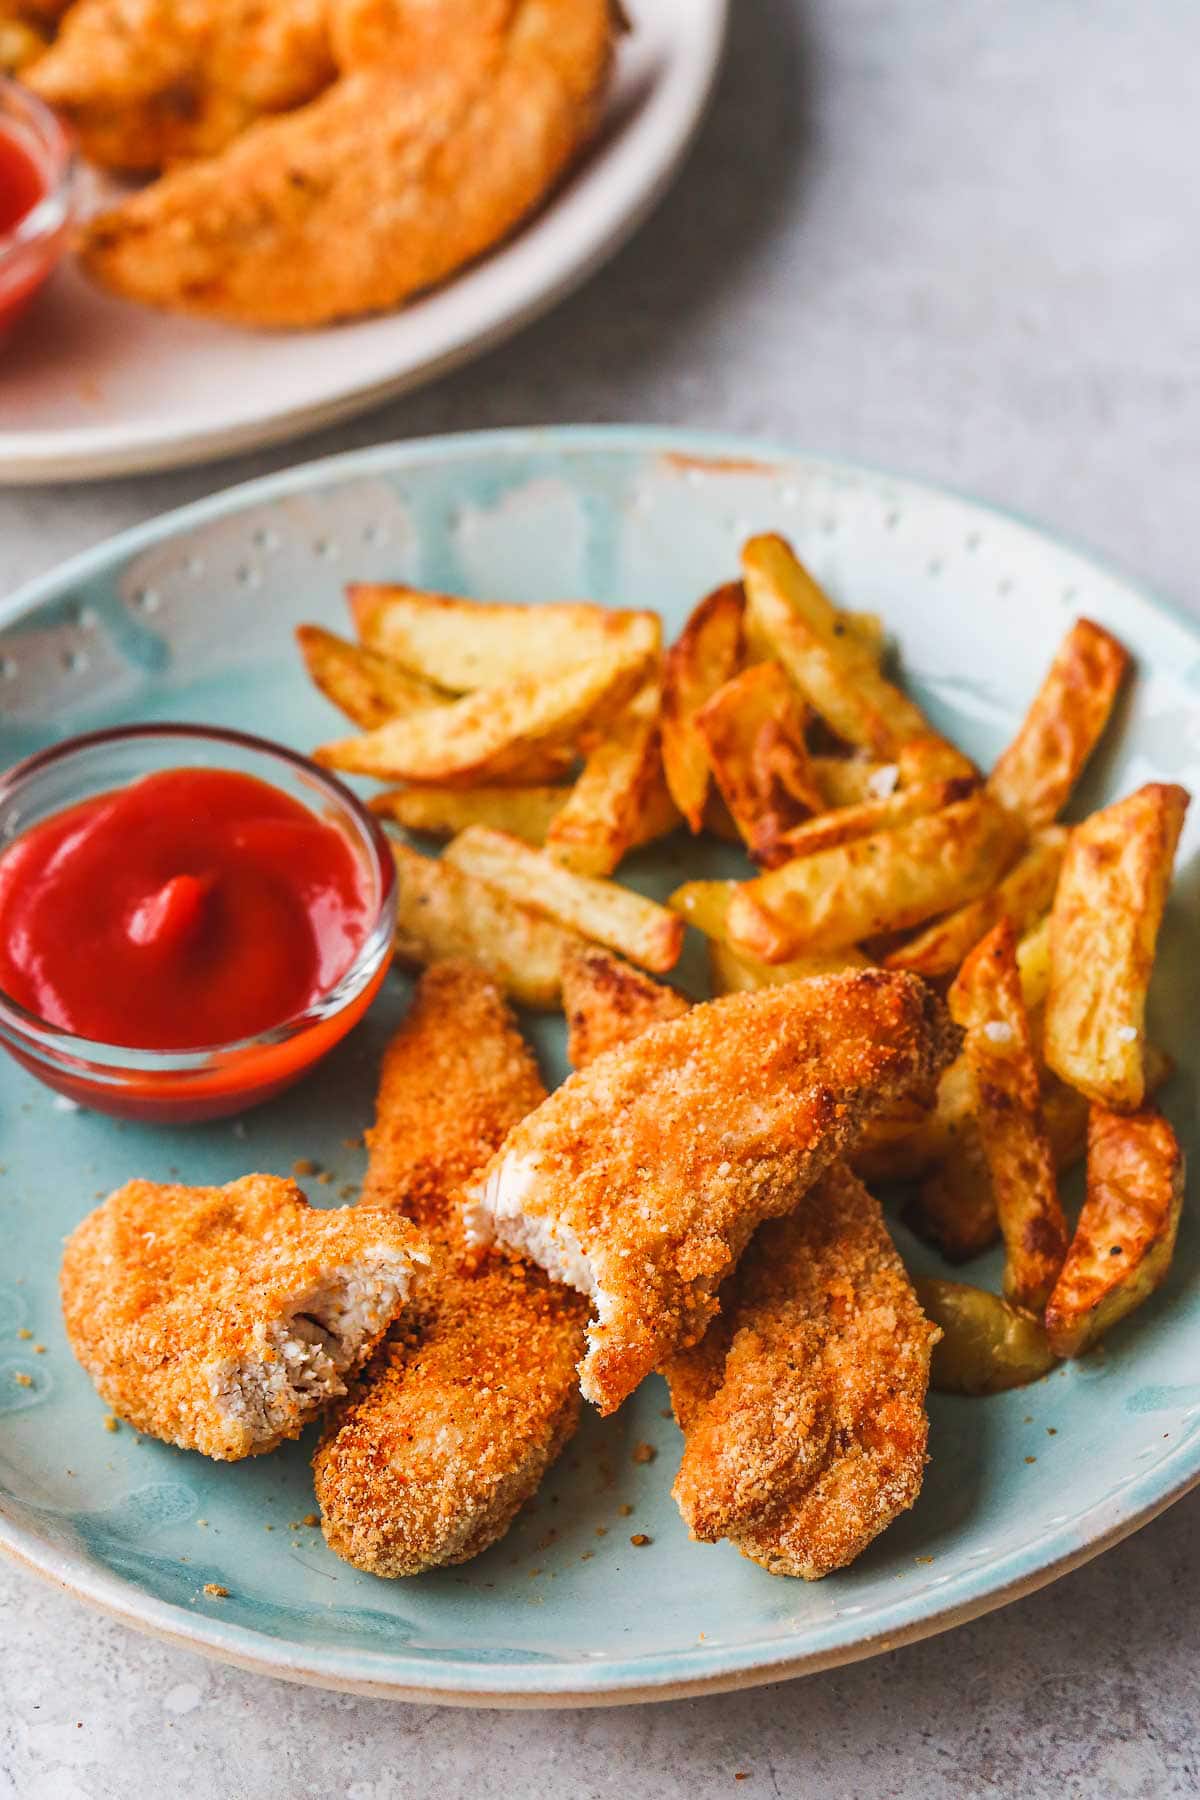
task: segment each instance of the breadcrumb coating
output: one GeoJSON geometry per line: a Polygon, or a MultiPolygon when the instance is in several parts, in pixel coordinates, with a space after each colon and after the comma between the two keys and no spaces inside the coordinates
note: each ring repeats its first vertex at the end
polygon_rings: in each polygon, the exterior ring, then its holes
{"type": "Polygon", "coordinates": [[[430,1269],[431,1249],[421,1234],[402,1217],[352,1210],[314,1210],[292,1181],[257,1173],[220,1188],[192,1188],[135,1180],[115,1192],[77,1227],[66,1244],[61,1274],[63,1314],[72,1349],[113,1411],[142,1432],[225,1461],[261,1453],[298,1433],[330,1398],[346,1393],[346,1378],[366,1360],[430,1269]]]}
{"type": "Polygon", "coordinates": [[[786,1213],[855,1139],[865,1122],[899,1092],[928,1092],[953,1052],[957,1036],[935,994],[917,978],[868,969],[720,998],[654,1028],[574,1075],[517,1128],[465,1192],[468,1238],[479,1244],[501,1241],[593,1297],[595,1316],[581,1373],[582,1392],[606,1414],[672,1353],[698,1341],[718,1307],[717,1290],[760,1222],[786,1213]]]}
{"type": "Polygon", "coordinates": [[[725,1537],[773,1574],[816,1579],[853,1561],[920,1494],[929,1426],[925,1407],[931,1352],[942,1333],[926,1319],[887,1231],[880,1207],[843,1163],[837,1163],[789,1217],[762,1225],[721,1295],[722,1313],[698,1346],[675,1355],[665,1369],[686,1446],[673,1494],[694,1538],[712,1541],[725,1537]]]}
{"type": "Polygon", "coordinates": [[[333,1416],[313,1464],[325,1539],[336,1553],[368,1572],[394,1578],[468,1560],[502,1536],[578,1423],[577,1366],[584,1352],[586,1307],[578,1295],[552,1285],[540,1270],[500,1253],[477,1258],[466,1253],[456,1190],[493,1153],[510,1128],[546,1096],[536,1066],[496,982],[474,965],[439,964],[422,977],[412,1008],[384,1057],[363,1205],[399,1209],[418,1221],[445,1245],[447,1262],[425,1292],[419,1313],[384,1346],[350,1400],[333,1416]]]}
{"type": "Polygon", "coordinates": [[[679,991],[660,983],[607,950],[586,943],[563,958],[562,975],[563,1001],[568,1031],[568,1058],[575,1070],[585,1067],[606,1051],[631,1042],[653,1024],[682,1016],[691,1004],[679,991]]]}

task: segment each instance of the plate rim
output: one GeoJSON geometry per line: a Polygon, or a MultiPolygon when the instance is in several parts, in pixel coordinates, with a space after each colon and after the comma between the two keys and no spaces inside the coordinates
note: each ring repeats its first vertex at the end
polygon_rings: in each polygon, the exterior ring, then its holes
{"type": "MultiPolygon", "coordinates": [[[[80,1557],[51,1545],[0,1507],[0,1553],[73,1596],[151,1635],[258,1673],[366,1695],[444,1705],[541,1708],[611,1705],[729,1691],[845,1664],[939,1633],[1034,1592],[1118,1543],[1200,1484],[1200,1439],[1185,1441],[1092,1510],[1109,1517],[1084,1544],[1075,1520],[995,1560],[992,1585],[980,1593],[978,1567],[949,1578],[932,1606],[927,1596],[899,1597],[870,1632],[856,1635],[851,1620],[836,1617],[821,1628],[822,1645],[799,1652],[763,1643],[666,1650],[595,1666],[596,1681],[586,1681],[586,1665],[564,1663],[560,1682],[546,1664],[456,1663],[449,1681],[444,1662],[417,1652],[298,1646],[294,1641],[200,1615],[144,1594],[134,1582],[90,1568],[80,1557]]],[[[732,465],[790,473],[808,466],[934,495],[1011,524],[1082,560],[1120,585],[1131,605],[1168,618],[1200,648],[1200,622],[1092,551],[1026,517],[945,484],[914,478],[865,462],[727,433],[642,425],[573,425],[453,433],[368,447],[315,460],[233,486],[120,532],[26,583],[0,605],[0,628],[69,593],[71,588],[194,526],[229,516],[272,499],[415,464],[537,452],[678,456],[716,473],[732,465]]]]}
{"type": "MultiPolygon", "coordinates": [[[[180,433],[167,419],[147,423],[130,433],[113,424],[0,432],[0,483],[21,486],[50,481],[95,481],[190,466],[271,447],[349,419],[436,380],[493,349],[548,312],[584,284],[624,246],[655,209],[673,183],[706,118],[725,59],[733,0],[690,0],[704,9],[694,26],[688,21],[690,75],[662,125],[663,141],[658,155],[641,174],[634,170],[619,201],[617,195],[580,246],[564,248],[548,278],[527,276],[525,291],[482,325],[462,323],[448,330],[441,348],[391,375],[365,376],[347,388],[314,401],[278,404],[261,417],[180,433]]],[[[470,278],[539,229],[544,216],[552,217],[558,193],[504,242],[433,291],[434,297],[453,288],[459,276],[470,278]]],[[[316,341],[338,330],[334,325],[305,334],[316,341]]]]}

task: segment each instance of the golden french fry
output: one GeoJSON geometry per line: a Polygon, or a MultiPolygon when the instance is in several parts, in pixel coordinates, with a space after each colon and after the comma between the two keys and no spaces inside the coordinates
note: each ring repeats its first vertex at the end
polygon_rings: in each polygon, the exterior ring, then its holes
{"type": "Polygon", "coordinates": [[[843,611],[838,614],[838,622],[877,663],[883,659],[887,646],[887,632],[882,618],[877,613],[858,611],[843,611]]]}
{"type": "Polygon", "coordinates": [[[534,1009],[553,1009],[559,1005],[564,957],[579,945],[579,938],[539,913],[520,904],[445,860],[425,857],[402,843],[391,843],[398,874],[398,901],[395,946],[396,960],[407,967],[420,967],[445,958],[465,959],[487,969],[515,1000],[534,1009]]]}
{"type": "Polygon", "coordinates": [[[777,662],[758,663],[729,680],[709,699],[696,716],[695,724],[705,746],[714,778],[752,858],[772,865],[781,834],[794,824],[824,807],[823,797],[809,769],[801,708],[794,689],[777,662]]]}
{"type": "Polygon", "coordinates": [[[900,788],[886,797],[836,809],[788,829],[778,840],[771,867],[795,857],[804,857],[907,824],[967,797],[978,784],[975,777],[940,780],[909,788],[900,788]]]}
{"type": "Polygon", "coordinates": [[[1066,635],[1017,735],[996,763],[987,783],[1001,804],[1024,819],[1030,830],[1049,823],[1059,814],[1103,731],[1130,660],[1123,646],[1111,634],[1087,619],[1079,619],[1066,635]]]}
{"type": "Polygon", "coordinates": [[[920,787],[935,781],[960,780],[979,781],[979,771],[965,754],[943,737],[925,735],[901,744],[895,753],[899,788],[920,787]]]}
{"type": "Polygon", "coordinates": [[[882,762],[859,756],[845,756],[815,755],[810,758],[810,769],[827,808],[843,808],[885,798],[895,792],[900,783],[900,771],[897,761],[882,762]]]}
{"type": "Polygon", "coordinates": [[[512,683],[551,678],[583,662],[613,658],[644,663],[661,649],[661,622],[653,612],[609,609],[592,603],[509,604],[457,598],[400,586],[355,584],[346,591],[362,643],[392,657],[442,687],[459,692],[507,686],[512,683]]]}
{"type": "Polygon", "coordinates": [[[782,537],[766,535],[752,538],[743,549],[742,560],[749,615],[755,627],[806,699],[845,742],[886,757],[908,740],[937,736],[919,708],[882,675],[874,657],[845,622],[782,537]]]}
{"type": "Polygon", "coordinates": [[[1050,1371],[1057,1362],[1041,1322],[1020,1311],[995,1294],[967,1284],[933,1278],[918,1278],[914,1284],[920,1302],[929,1319],[942,1328],[942,1339],[934,1348],[931,1366],[931,1385],[936,1391],[971,1396],[994,1394],[1036,1381],[1050,1371]]]}
{"type": "Polygon", "coordinates": [[[667,972],[679,959],[685,928],[680,916],[630,890],[610,882],[577,875],[509,835],[475,825],[450,842],[443,859],[501,891],[511,899],[545,914],[566,928],[618,952],[640,966],[655,972],[667,972]]]}
{"type": "Polygon", "coordinates": [[[870,959],[853,947],[777,964],[766,964],[741,956],[720,939],[709,941],[708,952],[711,983],[713,994],[750,991],[859,967],[870,967],[870,959]]]}
{"type": "Polygon", "coordinates": [[[1060,1356],[1078,1356],[1119,1320],[1145,1301],[1165,1278],[1171,1262],[1183,1198],[1185,1161],[1171,1126],[1153,1109],[1126,1116],[1093,1106],[1089,1119],[1087,1194],[1067,1259],[1044,1315],[1049,1341],[1060,1356]]]}
{"type": "Polygon", "coordinates": [[[316,625],[302,625],[296,629],[296,639],[312,681],[331,702],[364,730],[371,731],[389,720],[446,703],[450,697],[388,657],[349,642],[316,625]]]}
{"type": "Polygon", "coordinates": [[[885,967],[908,970],[930,978],[955,972],[974,944],[1002,918],[1007,917],[1017,931],[1022,931],[1049,912],[1069,835],[1064,827],[1050,826],[1039,832],[1021,858],[990,892],[934,923],[885,958],[885,967]]]}
{"type": "Polygon", "coordinates": [[[681,1016],[691,1004],[685,995],[658,982],[605,949],[591,944],[580,945],[565,957],[562,974],[564,1007],[568,1033],[567,1056],[573,1068],[582,1069],[608,1050],[627,1043],[654,1024],[681,1016]]]}
{"type": "Polygon", "coordinates": [[[614,653],[568,669],[553,677],[527,676],[501,689],[475,691],[451,703],[391,721],[364,736],[326,744],[314,752],[314,759],[329,768],[391,780],[469,785],[492,782],[527,764],[531,755],[574,738],[584,724],[618,709],[638,684],[644,668],[640,659],[614,653]]]}
{"type": "Polygon", "coordinates": [[[679,822],[679,814],[667,789],[663,771],[660,732],[660,685],[657,678],[648,681],[614,720],[606,733],[588,754],[581,774],[546,834],[546,851],[565,867],[583,875],[604,876],[611,874],[629,850],[670,832],[679,822]]]}
{"type": "Polygon", "coordinates": [[[695,722],[699,709],[735,672],[742,657],[745,598],[740,583],[730,583],[716,590],[699,603],[665,656],[662,710],[662,754],[667,784],[676,804],[694,834],[703,829],[710,786],[710,771],[706,746],[695,722]]]}
{"type": "Polygon", "coordinates": [[[1051,919],[1051,974],[1044,1021],[1044,1056],[1050,1068],[1093,1101],[1129,1111],[1140,1106],[1144,1095],[1144,1011],[1157,940],[1176,848],[1189,797],[1183,787],[1153,783],[1088,818],[1072,832],[1059,879],[1051,919]]]}
{"type": "Polygon", "coordinates": [[[1042,1114],[1040,1082],[1016,958],[1016,938],[1011,922],[1004,918],[969,954],[947,996],[952,1017],[965,1031],[964,1052],[974,1085],[975,1117],[990,1176],[992,1196],[1005,1244],[1004,1295],[1014,1306],[1040,1314],[1054,1286],[1067,1254],[1068,1232],[1057,1189],[1052,1147],[1042,1114]]]}
{"type": "Polygon", "coordinates": [[[729,907],[728,938],[737,951],[770,963],[840,947],[921,922],[970,900],[991,886],[1012,853],[1014,824],[982,789],[945,808],[888,831],[790,862],[740,887],[729,907]]]}
{"type": "Polygon", "coordinates": [[[473,824],[481,824],[505,831],[531,844],[541,845],[552,822],[569,798],[572,789],[562,786],[452,788],[418,785],[374,795],[369,803],[374,812],[411,830],[447,840],[473,824]]]}
{"type": "Polygon", "coordinates": [[[733,880],[699,880],[686,883],[674,890],[667,900],[667,905],[708,938],[724,940],[729,906],[740,883],[733,880]]]}

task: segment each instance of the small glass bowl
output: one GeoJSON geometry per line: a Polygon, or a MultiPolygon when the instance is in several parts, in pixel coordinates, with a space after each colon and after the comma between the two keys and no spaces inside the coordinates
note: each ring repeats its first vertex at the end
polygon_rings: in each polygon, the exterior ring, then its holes
{"type": "Polygon", "coordinates": [[[27,758],[0,777],[0,850],[41,820],[103,792],[118,789],[147,774],[180,767],[219,768],[253,776],[275,787],[345,834],[362,866],[372,919],[358,954],[339,981],[304,1011],[251,1038],[189,1050],[152,1051],[99,1043],[51,1026],[0,992],[0,1044],[45,1084],[86,1107],[124,1117],[174,1124],[230,1116],[270,1099],[298,1080],[335,1046],[363,1016],[382,983],[390,963],[396,903],[396,866],[379,823],[347,787],[300,755],[264,740],[234,731],[184,724],[163,724],[114,729],[77,737],[27,758]]]}
{"type": "Polygon", "coordinates": [[[39,202],[10,230],[0,233],[0,337],[15,323],[61,259],[82,203],[82,177],[70,138],[53,111],[17,82],[0,77],[0,130],[16,140],[38,166],[45,190],[39,202]]]}

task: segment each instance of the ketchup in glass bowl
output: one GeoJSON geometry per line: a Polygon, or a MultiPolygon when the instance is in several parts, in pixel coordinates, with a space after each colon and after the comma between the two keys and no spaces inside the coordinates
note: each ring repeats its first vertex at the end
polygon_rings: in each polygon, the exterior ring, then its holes
{"type": "Polygon", "coordinates": [[[0,1043],[45,1083],[96,1110],[175,1123],[227,1115],[270,1098],[304,1074],[353,1027],[377,992],[390,961],[396,875],[387,842],[374,818],[340,782],[288,750],[245,735],[193,726],[144,726],[80,737],[31,757],[0,778],[0,1043]]]}
{"type": "Polygon", "coordinates": [[[16,322],[53,270],[65,250],[78,203],[79,178],[69,139],[51,110],[17,83],[0,77],[0,337],[16,322]]]}

